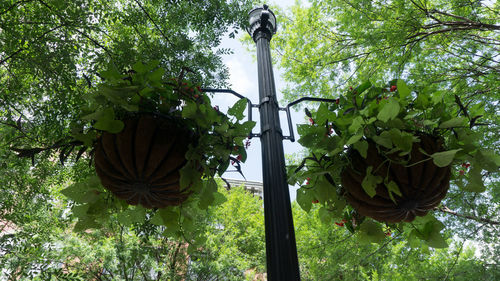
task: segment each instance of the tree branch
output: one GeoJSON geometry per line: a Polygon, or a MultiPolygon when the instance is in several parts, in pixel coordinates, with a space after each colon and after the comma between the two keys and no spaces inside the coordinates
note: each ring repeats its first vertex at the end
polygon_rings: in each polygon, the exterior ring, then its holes
{"type": "Polygon", "coordinates": [[[434,210],[453,215],[459,217],[470,219],[480,222],[492,225],[500,225],[500,222],[492,220],[486,218],[482,218],[468,215],[460,214],[456,212],[449,209],[448,207],[444,206],[439,208],[439,207],[434,209],[434,210]]]}
{"type": "MultiPolygon", "coordinates": [[[[0,61],[0,65],[4,64],[5,62],[9,60],[13,57],[21,52],[26,50],[26,48],[22,47],[7,57],[1,60],[0,61]]],[[[38,41],[39,40],[48,34],[64,26],[66,24],[61,24],[45,32],[41,35],[37,37],[34,41],[38,41]]]]}
{"type": "Polygon", "coordinates": [[[0,13],[0,17],[1,16],[6,13],[10,11],[12,9],[21,4],[26,3],[32,2],[34,0],[22,0],[14,3],[6,9],[0,13]]]}
{"type": "Polygon", "coordinates": [[[173,45],[171,41],[169,39],[160,28],[150,15],[138,0],[134,0],[135,2],[142,10],[151,22],[152,22],[155,27],[160,33],[167,42],[171,45],[173,45]]]}

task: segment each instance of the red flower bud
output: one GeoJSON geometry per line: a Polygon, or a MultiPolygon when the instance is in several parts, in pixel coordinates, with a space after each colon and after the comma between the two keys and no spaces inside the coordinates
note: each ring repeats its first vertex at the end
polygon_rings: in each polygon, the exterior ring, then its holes
{"type": "Polygon", "coordinates": [[[390,88],[390,91],[393,92],[397,90],[397,86],[396,85],[392,85],[390,88]]]}
{"type": "Polygon", "coordinates": [[[336,225],[340,227],[344,227],[344,223],[342,222],[338,223],[340,222],[335,222],[336,225]]]}
{"type": "Polygon", "coordinates": [[[385,235],[387,236],[391,236],[392,234],[390,230],[386,232],[385,235]]]}
{"type": "Polygon", "coordinates": [[[198,99],[199,97],[198,93],[197,95],[196,93],[194,96],[195,99],[198,99]]]}
{"type": "Polygon", "coordinates": [[[217,111],[219,111],[219,107],[218,106],[214,106],[213,109],[217,111]]]}
{"type": "Polygon", "coordinates": [[[340,99],[338,97],[335,101],[336,104],[338,105],[340,101],[340,99]]]}
{"type": "Polygon", "coordinates": [[[242,160],[242,155],[240,154],[235,158],[240,161],[242,160]]]}
{"type": "Polygon", "coordinates": [[[319,203],[319,200],[316,199],[311,201],[313,202],[311,203],[315,204],[319,203]]]}
{"type": "Polygon", "coordinates": [[[310,180],[309,176],[307,179],[306,177],[306,185],[309,185],[310,181],[310,180]]]}
{"type": "Polygon", "coordinates": [[[460,175],[464,175],[465,173],[465,171],[464,170],[460,170],[459,173],[460,175]]]}
{"type": "Polygon", "coordinates": [[[309,122],[313,125],[315,124],[314,120],[311,118],[309,118],[309,122]]]}

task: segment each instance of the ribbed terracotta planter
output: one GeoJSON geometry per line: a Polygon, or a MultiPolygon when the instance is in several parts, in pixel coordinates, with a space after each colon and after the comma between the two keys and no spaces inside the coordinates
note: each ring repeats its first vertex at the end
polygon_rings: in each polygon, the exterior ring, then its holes
{"type": "MultiPolygon", "coordinates": [[[[432,160],[425,161],[419,164],[411,165],[429,157],[418,150],[422,149],[429,155],[442,150],[441,140],[428,135],[420,135],[420,143],[414,143],[411,152],[411,159],[407,167],[383,161],[386,159],[379,154],[374,143],[370,142],[366,160],[355,149],[350,152],[351,165],[342,172],[341,177],[342,183],[348,203],[361,214],[383,222],[394,223],[404,221],[409,222],[414,220],[416,216],[425,216],[431,208],[437,207],[448,191],[451,172],[450,167],[437,167],[432,160]],[[399,187],[403,197],[393,194],[396,204],[390,198],[386,187],[383,183],[376,186],[376,195],[372,198],[364,192],[361,184],[366,174],[367,166],[373,166],[374,174],[384,178],[388,175],[390,181],[394,181],[399,187]]],[[[397,157],[396,153],[389,158],[397,157]]]]}
{"type": "Polygon", "coordinates": [[[146,208],[162,208],[167,206],[178,205],[187,199],[189,192],[180,188],[179,182],[180,176],[179,171],[186,163],[185,155],[192,140],[188,131],[180,128],[175,121],[151,115],[146,115],[124,120],[125,128],[118,134],[104,132],[98,140],[95,149],[95,169],[104,187],[111,191],[116,197],[126,200],[129,204],[134,205],[140,204],[146,208]]]}

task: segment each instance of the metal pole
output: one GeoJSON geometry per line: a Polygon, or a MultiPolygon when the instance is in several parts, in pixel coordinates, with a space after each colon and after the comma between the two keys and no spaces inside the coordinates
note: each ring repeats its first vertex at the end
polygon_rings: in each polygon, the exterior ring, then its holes
{"type": "Polygon", "coordinates": [[[297,254],[293,221],[285,165],[283,146],[283,135],[280,127],[279,110],[275,87],[270,50],[270,41],[276,25],[268,24],[271,13],[265,4],[260,17],[260,27],[249,30],[257,46],[259,93],[260,100],[259,105],[261,128],[261,139],[263,175],[264,202],[266,243],[267,275],[269,281],[287,281],[300,280],[299,268],[297,254]]]}

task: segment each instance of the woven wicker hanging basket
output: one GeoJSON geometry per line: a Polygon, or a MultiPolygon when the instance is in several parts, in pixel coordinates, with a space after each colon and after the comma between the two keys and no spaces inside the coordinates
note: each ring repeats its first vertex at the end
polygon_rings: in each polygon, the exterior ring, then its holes
{"type": "MultiPolygon", "coordinates": [[[[437,167],[432,160],[422,161],[429,158],[429,155],[442,150],[441,140],[428,135],[419,135],[420,142],[413,144],[409,163],[405,166],[388,161],[378,153],[376,145],[370,141],[366,160],[355,150],[350,151],[351,165],[342,172],[341,177],[342,183],[348,203],[361,214],[383,222],[394,223],[404,221],[409,222],[414,220],[416,216],[425,216],[431,208],[437,207],[448,191],[451,172],[450,167],[437,167]],[[369,165],[373,167],[373,174],[384,178],[388,175],[388,182],[393,181],[397,184],[402,194],[401,197],[393,193],[396,203],[391,200],[386,186],[382,183],[377,185],[375,197],[371,197],[364,191],[361,184],[366,174],[366,169],[369,165]],[[424,149],[426,155],[419,150],[424,149]]],[[[388,157],[392,158],[397,157],[397,153],[388,157]]]]}
{"type": "Polygon", "coordinates": [[[151,115],[146,115],[124,120],[125,126],[123,130],[117,134],[105,132],[99,137],[95,150],[95,168],[103,186],[109,190],[117,197],[125,200],[132,205],[140,204],[146,208],[162,208],[168,206],[179,205],[189,197],[189,191],[181,189],[179,182],[180,176],[179,171],[186,163],[185,154],[188,149],[188,145],[193,142],[189,132],[179,127],[174,120],[170,120],[165,118],[151,115]]]}

